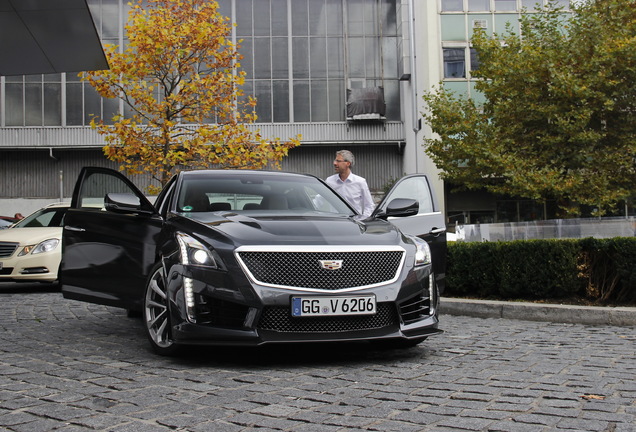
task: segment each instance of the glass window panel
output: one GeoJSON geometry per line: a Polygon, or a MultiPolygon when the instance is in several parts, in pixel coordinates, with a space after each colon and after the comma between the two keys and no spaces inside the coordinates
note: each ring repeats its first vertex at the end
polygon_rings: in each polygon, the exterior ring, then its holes
{"type": "Polygon", "coordinates": [[[384,80],[384,94],[386,106],[386,116],[387,120],[394,121],[399,121],[401,118],[400,106],[399,85],[399,80],[384,80]]]}
{"type": "Polygon", "coordinates": [[[85,124],[89,124],[91,120],[95,117],[102,119],[101,106],[101,98],[94,88],[89,85],[84,85],[84,104],[85,102],[84,112],[85,124]]]}
{"type": "Polygon", "coordinates": [[[272,24],[272,35],[277,36],[282,36],[288,34],[288,23],[287,4],[287,0],[272,0],[272,18],[271,16],[272,24]]]}
{"type": "Polygon", "coordinates": [[[442,0],[442,12],[458,11],[462,11],[463,9],[463,0],[442,0]]]}
{"type": "Polygon", "coordinates": [[[309,59],[308,38],[294,37],[292,40],[293,47],[292,45],[293,52],[292,56],[293,62],[292,68],[294,78],[309,78],[309,59]]]}
{"type": "MultiPolygon", "coordinates": [[[[23,94],[24,84],[20,83],[5,83],[5,118],[6,126],[24,126],[24,107],[23,94]]],[[[21,76],[19,80],[23,80],[21,76]]]]}
{"type": "Polygon", "coordinates": [[[468,0],[468,11],[489,11],[490,9],[490,0],[468,0]]]}
{"type": "Polygon", "coordinates": [[[236,32],[237,36],[252,36],[252,0],[236,0],[236,32]]]}
{"type": "Polygon", "coordinates": [[[344,56],[343,52],[344,38],[327,38],[327,52],[328,74],[329,78],[344,78],[344,56]]]}
{"type": "Polygon", "coordinates": [[[364,0],[351,0],[347,2],[347,24],[348,30],[350,35],[364,35],[364,0]]]}
{"type": "Polygon", "coordinates": [[[45,83],[44,86],[44,119],[43,126],[61,126],[61,83],[45,83]]]}
{"type": "Polygon", "coordinates": [[[71,72],[70,73],[66,73],[66,82],[79,82],[81,81],[81,77],[79,73],[71,72]]]}
{"type": "Polygon", "coordinates": [[[462,48],[443,48],[444,70],[444,78],[465,78],[465,50],[462,48]]]}
{"type": "Polygon", "coordinates": [[[23,83],[24,81],[24,76],[6,76],[5,78],[5,82],[8,83],[23,83]]]}
{"type": "Polygon", "coordinates": [[[42,115],[42,84],[28,83],[30,84],[25,84],[25,126],[42,126],[43,122],[42,115]]]}
{"type": "Polygon", "coordinates": [[[262,123],[268,123],[272,121],[272,113],[271,106],[272,102],[271,89],[271,81],[255,81],[255,94],[257,101],[256,109],[256,113],[258,117],[257,122],[262,123]]]}
{"type": "Polygon", "coordinates": [[[309,3],[308,15],[309,29],[309,34],[315,36],[326,35],[326,20],[331,18],[326,15],[325,4],[325,0],[310,0],[309,3]]]}
{"type": "Polygon", "coordinates": [[[311,121],[316,122],[328,121],[328,110],[327,87],[327,80],[313,80],[311,83],[311,121]]]}
{"type": "Polygon", "coordinates": [[[441,25],[441,36],[443,41],[464,41],[467,39],[466,34],[465,15],[455,15],[443,15],[440,17],[441,25]]]}
{"type": "Polygon", "coordinates": [[[380,62],[380,55],[379,42],[377,38],[365,38],[365,48],[366,70],[366,77],[381,77],[382,75],[381,67],[380,62]]]}
{"type": "Polygon", "coordinates": [[[66,87],[66,124],[70,126],[80,126],[84,124],[83,120],[83,97],[82,90],[83,84],[76,82],[67,82],[66,87]]]}
{"type": "Polygon", "coordinates": [[[259,0],[254,2],[254,16],[258,18],[253,21],[254,29],[254,36],[268,36],[271,34],[270,27],[271,22],[270,13],[270,2],[266,0],[259,0]]]}
{"type": "Polygon", "coordinates": [[[222,15],[226,17],[231,17],[232,11],[232,0],[219,0],[217,1],[219,5],[218,12],[222,15]]]}
{"type": "Polygon", "coordinates": [[[103,98],[103,119],[106,124],[113,124],[113,120],[112,120],[115,115],[119,114],[119,99],[111,99],[103,98]]]}
{"type": "Polygon", "coordinates": [[[310,106],[309,81],[303,80],[295,80],[293,83],[293,89],[294,93],[293,98],[293,102],[294,122],[310,122],[310,106]]]}
{"type": "Polygon", "coordinates": [[[376,2],[365,1],[363,9],[364,25],[364,34],[368,36],[369,35],[379,35],[379,29],[376,2]]]}
{"type": "Polygon", "coordinates": [[[254,94],[254,86],[253,81],[249,80],[246,80],[242,87],[243,94],[238,98],[239,102],[243,104],[247,101],[249,96],[253,96],[254,94]]]}
{"type": "Polygon", "coordinates": [[[253,65],[253,43],[252,38],[246,37],[241,43],[241,48],[240,46],[239,51],[243,58],[240,61],[241,69],[247,73],[246,78],[251,78],[254,76],[253,65]]]}
{"type": "Polygon", "coordinates": [[[382,40],[383,48],[383,55],[382,55],[384,64],[383,69],[385,78],[398,78],[398,69],[397,46],[398,40],[394,37],[387,37],[382,40]]]}
{"type": "Polygon", "coordinates": [[[364,44],[364,38],[356,37],[350,37],[348,41],[349,41],[349,73],[351,77],[364,77],[365,67],[364,44]]]}
{"type": "Polygon", "coordinates": [[[310,76],[313,78],[327,78],[327,65],[326,42],[326,38],[312,37],[314,38],[310,38],[310,76]]]}
{"type": "Polygon", "coordinates": [[[291,2],[292,26],[292,35],[299,36],[308,35],[308,9],[307,0],[295,0],[291,2]]]}
{"type": "Polygon", "coordinates": [[[330,80],[328,84],[329,98],[329,121],[345,121],[345,105],[346,101],[344,81],[342,80],[330,80]]]}
{"type": "Polygon", "coordinates": [[[470,70],[473,71],[477,70],[479,67],[479,57],[476,49],[474,48],[470,48],[470,70]]]}
{"type": "Polygon", "coordinates": [[[397,35],[397,23],[396,0],[383,0],[381,4],[382,12],[382,31],[384,35],[397,35]]]}
{"type": "Polygon", "coordinates": [[[272,78],[286,78],[289,76],[288,55],[288,38],[272,38],[272,78]]]}
{"type": "Polygon", "coordinates": [[[289,80],[275,80],[273,83],[273,121],[279,123],[285,123],[290,121],[289,100],[289,80]]]}
{"type": "Polygon", "coordinates": [[[102,0],[102,22],[101,20],[102,31],[101,35],[105,38],[119,38],[119,29],[120,25],[119,10],[119,0],[102,0]]]}
{"type": "Polygon", "coordinates": [[[494,0],[495,10],[496,11],[515,11],[517,7],[516,2],[516,0],[494,0]]]}
{"type": "Polygon", "coordinates": [[[42,83],[43,79],[43,76],[39,74],[35,74],[37,75],[25,75],[24,77],[24,81],[27,83],[42,83]]]}
{"type": "Polygon", "coordinates": [[[271,69],[270,38],[254,38],[254,77],[257,79],[271,79],[271,69]]]}
{"type": "Polygon", "coordinates": [[[343,35],[343,15],[342,0],[326,0],[326,11],[325,16],[328,17],[327,22],[327,35],[343,35]]]}

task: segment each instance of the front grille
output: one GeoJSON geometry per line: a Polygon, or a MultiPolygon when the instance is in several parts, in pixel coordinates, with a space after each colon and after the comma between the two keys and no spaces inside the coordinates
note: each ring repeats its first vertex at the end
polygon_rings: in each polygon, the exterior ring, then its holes
{"type": "Polygon", "coordinates": [[[332,333],[378,329],[398,325],[398,316],[393,303],[378,303],[376,315],[360,316],[307,317],[292,317],[290,307],[266,307],[263,311],[257,327],[260,329],[288,333],[332,333]]]}
{"type": "Polygon", "coordinates": [[[14,253],[17,248],[19,244],[20,243],[8,242],[0,242],[0,258],[5,258],[9,257],[14,253]]]}
{"type": "Polygon", "coordinates": [[[258,283],[292,288],[308,288],[328,291],[359,287],[363,287],[388,283],[398,278],[404,255],[404,250],[347,251],[337,251],[240,251],[238,255],[245,268],[258,283]],[[321,262],[342,261],[342,266],[338,269],[324,269],[321,262]]]}

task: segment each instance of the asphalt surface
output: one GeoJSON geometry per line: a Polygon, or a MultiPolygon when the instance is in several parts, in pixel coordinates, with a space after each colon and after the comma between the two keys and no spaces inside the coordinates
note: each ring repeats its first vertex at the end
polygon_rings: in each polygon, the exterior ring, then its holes
{"type": "Polygon", "coordinates": [[[124,310],[65,300],[54,286],[0,284],[0,431],[141,431],[260,431],[336,431],[593,431],[636,432],[636,328],[625,318],[636,311],[626,310],[607,315],[587,308],[551,307],[549,312],[534,305],[444,299],[440,319],[445,333],[428,339],[414,348],[404,350],[381,348],[368,344],[287,345],[255,349],[221,348],[195,348],[180,358],[161,358],[151,352],[140,320],[127,318],[124,310]],[[600,316],[595,324],[568,322],[581,317],[600,316]]]}

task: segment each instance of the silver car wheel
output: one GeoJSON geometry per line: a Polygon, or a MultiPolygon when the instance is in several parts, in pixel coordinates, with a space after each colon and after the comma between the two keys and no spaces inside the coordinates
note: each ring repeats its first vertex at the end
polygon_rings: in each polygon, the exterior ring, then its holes
{"type": "Polygon", "coordinates": [[[148,282],[144,300],[144,316],[147,332],[150,340],[156,350],[169,350],[173,345],[170,333],[170,325],[168,305],[167,289],[163,275],[163,268],[159,265],[154,271],[148,282]]]}

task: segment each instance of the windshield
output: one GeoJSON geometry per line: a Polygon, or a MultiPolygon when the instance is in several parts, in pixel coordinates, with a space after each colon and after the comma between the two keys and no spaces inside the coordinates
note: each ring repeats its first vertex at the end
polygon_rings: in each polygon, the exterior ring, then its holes
{"type": "Polygon", "coordinates": [[[243,175],[235,173],[221,176],[185,178],[181,184],[177,202],[177,211],[186,213],[222,211],[261,213],[283,213],[287,215],[310,212],[316,214],[324,213],[329,215],[340,214],[353,215],[354,213],[339,196],[316,178],[300,176],[272,175],[257,176],[253,175],[243,175]]]}
{"type": "Polygon", "coordinates": [[[21,220],[14,225],[14,228],[43,227],[63,227],[63,219],[67,209],[57,207],[59,208],[47,208],[39,210],[21,220]]]}

